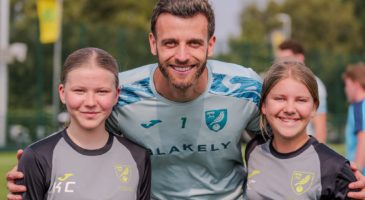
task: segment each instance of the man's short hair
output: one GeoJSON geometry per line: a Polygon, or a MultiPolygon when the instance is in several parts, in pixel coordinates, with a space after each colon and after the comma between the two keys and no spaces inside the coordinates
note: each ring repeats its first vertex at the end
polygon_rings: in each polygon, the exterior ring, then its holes
{"type": "Polygon", "coordinates": [[[298,42],[294,40],[285,40],[285,41],[281,43],[278,47],[280,50],[290,50],[295,54],[303,54],[303,55],[305,54],[304,47],[298,42]]]}
{"type": "Polygon", "coordinates": [[[365,63],[361,62],[353,64],[351,64],[347,65],[345,72],[342,75],[342,77],[343,79],[348,78],[352,80],[353,81],[359,82],[362,88],[365,90],[365,63]]]}

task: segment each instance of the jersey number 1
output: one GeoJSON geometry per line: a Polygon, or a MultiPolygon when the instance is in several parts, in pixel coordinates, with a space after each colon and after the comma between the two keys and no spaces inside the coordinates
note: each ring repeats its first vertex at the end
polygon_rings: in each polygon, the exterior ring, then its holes
{"type": "Polygon", "coordinates": [[[182,117],[181,120],[182,120],[182,124],[181,128],[185,128],[186,123],[187,119],[186,117],[182,117]]]}

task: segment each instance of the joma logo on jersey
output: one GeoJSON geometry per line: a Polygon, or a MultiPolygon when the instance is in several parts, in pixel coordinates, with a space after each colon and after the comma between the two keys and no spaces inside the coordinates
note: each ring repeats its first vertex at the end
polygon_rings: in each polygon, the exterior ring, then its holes
{"type": "Polygon", "coordinates": [[[206,124],[210,130],[217,132],[224,128],[225,124],[226,126],[227,118],[227,109],[221,109],[219,110],[214,110],[206,111],[205,114],[205,118],[206,124]]]}
{"type": "Polygon", "coordinates": [[[69,178],[73,176],[73,173],[66,173],[62,176],[57,178],[57,180],[61,181],[65,181],[69,178]]]}
{"type": "Polygon", "coordinates": [[[291,182],[291,187],[296,194],[299,195],[300,195],[306,192],[311,188],[313,181],[314,177],[314,173],[309,172],[305,172],[295,171],[292,173],[291,182]]]}
{"type": "Polygon", "coordinates": [[[151,120],[147,123],[142,123],[141,126],[147,129],[150,128],[155,125],[162,122],[161,120],[151,120]]]}
{"type": "Polygon", "coordinates": [[[61,176],[56,179],[57,181],[54,182],[52,186],[52,193],[63,193],[61,192],[68,193],[72,193],[74,192],[73,187],[76,183],[77,182],[69,180],[70,178],[74,176],[74,174],[72,173],[65,173],[65,174],[61,176]]]}

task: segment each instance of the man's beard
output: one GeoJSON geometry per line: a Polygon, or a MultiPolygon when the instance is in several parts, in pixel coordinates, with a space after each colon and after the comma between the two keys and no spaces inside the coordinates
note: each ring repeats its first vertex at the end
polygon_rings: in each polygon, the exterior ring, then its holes
{"type": "MultiPolygon", "coordinates": [[[[174,83],[170,77],[167,71],[168,68],[168,64],[166,64],[167,66],[165,67],[163,67],[159,59],[158,61],[158,65],[159,69],[163,75],[168,81],[172,86],[179,90],[184,91],[193,86],[193,85],[199,78],[203,73],[206,67],[207,61],[207,56],[206,54],[206,58],[202,64],[198,66],[198,70],[196,71],[195,76],[193,80],[188,82],[178,84],[174,83]]],[[[188,63],[177,63],[177,65],[185,65],[188,63]]],[[[158,58],[158,53],[157,56],[158,58]]]]}

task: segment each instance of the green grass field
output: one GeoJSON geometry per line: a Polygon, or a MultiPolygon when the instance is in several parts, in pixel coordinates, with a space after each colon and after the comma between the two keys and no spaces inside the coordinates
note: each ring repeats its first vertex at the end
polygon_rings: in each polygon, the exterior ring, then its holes
{"type": "Polygon", "coordinates": [[[6,187],[6,174],[16,163],[17,162],[16,157],[16,153],[15,151],[13,152],[0,152],[0,199],[6,199],[7,190],[6,187]]]}
{"type": "MultiPolygon", "coordinates": [[[[12,152],[0,152],[0,197],[1,200],[6,198],[7,191],[6,186],[6,177],[5,179],[6,174],[16,163],[16,152],[14,151],[12,152]]],[[[330,146],[339,153],[343,155],[345,151],[344,146],[343,144],[331,144],[330,146]]],[[[244,151],[244,147],[243,145],[243,149],[244,151]]]]}

